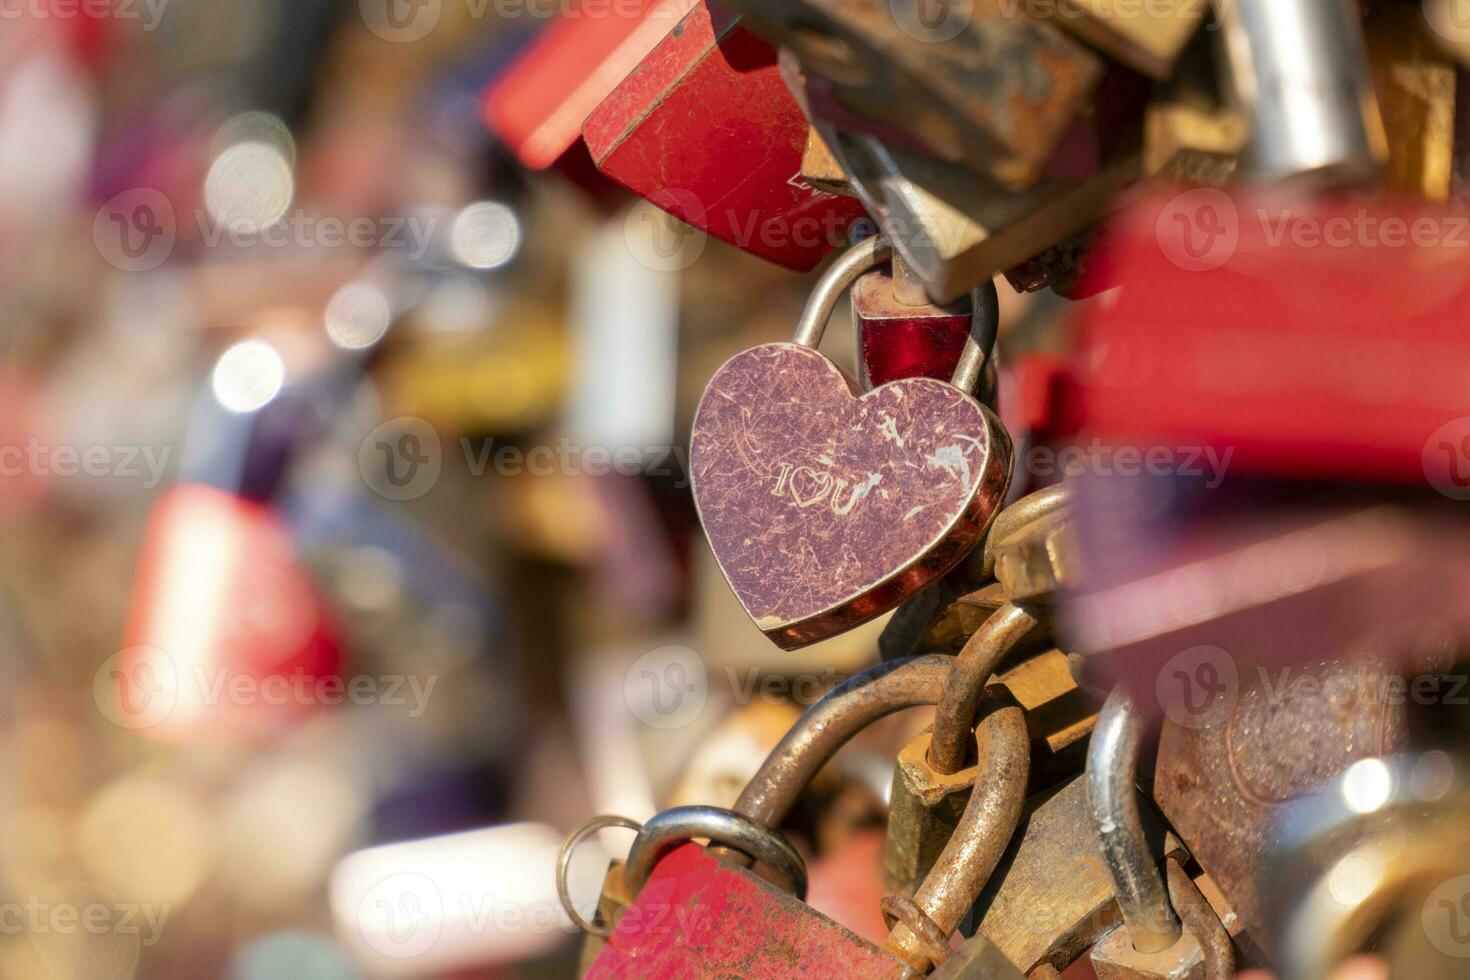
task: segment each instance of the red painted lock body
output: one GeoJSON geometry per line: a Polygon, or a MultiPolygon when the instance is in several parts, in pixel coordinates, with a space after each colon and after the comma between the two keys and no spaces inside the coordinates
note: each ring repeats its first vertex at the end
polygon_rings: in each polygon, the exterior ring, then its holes
{"type": "Polygon", "coordinates": [[[891,270],[883,267],[864,275],[853,285],[850,296],[855,328],[859,339],[864,384],[872,388],[900,378],[929,377],[943,381],[951,379],[971,330],[972,306],[968,298],[945,306],[930,304],[908,305],[898,299],[891,270]]]}
{"type": "Polygon", "coordinates": [[[1438,452],[1431,442],[1446,425],[1470,417],[1470,330],[1470,235],[1464,215],[1422,204],[1403,207],[1325,202],[1284,207],[1240,193],[1200,189],[1142,198],[1109,228],[1104,266],[1123,288],[1107,303],[1096,304],[1081,325],[1076,392],[1089,434],[1113,444],[1213,447],[1232,451],[1231,472],[1261,476],[1366,480],[1425,485],[1428,466],[1448,483],[1455,461],[1470,487],[1470,451],[1438,452]]]}
{"type": "Polygon", "coordinates": [[[698,3],[587,118],[582,134],[599,170],[653,204],[713,236],[798,272],[811,269],[836,247],[845,244],[848,228],[864,213],[859,201],[813,188],[798,176],[810,125],[780,76],[775,48],[741,26],[737,18],[698,3]]]}
{"type": "Polygon", "coordinates": [[[580,133],[587,116],[685,15],[696,0],[626,0],[595,15],[591,10],[567,13],[551,23],[486,91],[484,110],[488,126],[526,168],[539,171],[554,168],[588,190],[617,189],[597,174],[580,133]]]}
{"type": "Polygon", "coordinates": [[[737,976],[750,980],[788,980],[794,976],[814,980],[878,980],[909,975],[906,965],[748,871],[720,864],[699,845],[685,844],[662,858],[630,907],[623,914],[611,938],[586,975],[586,980],[686,980],[691,977],[737,976]]]}
{"type": "Polygon", "coordinates": [[[145,534],[121,651],[106,676],[99,676],[99,704],[117,724],[167,740],[229,740],[267,734],[340,699],[340,646],[319,595],[297,556],[287,529],[269,506],[202,484],[183,484],[168,491],[156,504],[145,534]]]}

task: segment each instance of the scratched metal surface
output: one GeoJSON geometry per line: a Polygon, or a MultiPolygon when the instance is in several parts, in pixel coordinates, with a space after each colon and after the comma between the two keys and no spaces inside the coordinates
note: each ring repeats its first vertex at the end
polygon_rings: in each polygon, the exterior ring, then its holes
{"type": "Polygon", "coordinates": [[[887,611],[953,567],[976,544],[1003,497],[1009,476],[1010,443],[992,414],[973,399],[947,384],[924,378],[901,380],[858,398],[854,383],[819,352],[788,343],[762,345],[735,356],[715,374],[701,401],[693,426],[691,460],[694,497],[713,551],[731,587],[751,617],[778,644],[791,649],[834,634],[887,611]]]}
{"type": "Polygon", "coordinates": [[[909,971],[900,961],[745,870],[722,865],[697,845],[687,844],[662,859],[587,974],[585,980],[687,980],[692,977],[740,978],[744,980],[785,980],[799,976],[811,980],[875,980],[904,977],[909,971]]]}

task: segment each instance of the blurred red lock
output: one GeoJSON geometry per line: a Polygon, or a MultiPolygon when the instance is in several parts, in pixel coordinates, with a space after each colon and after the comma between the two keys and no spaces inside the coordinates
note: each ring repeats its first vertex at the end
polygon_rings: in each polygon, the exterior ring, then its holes
{"type": "Polygon", "coordinates": [[[737,18],[699,3],[587,118],[582,134],[599,170],[658,207],[728,243],[798,272],[809,270],[836,247],[845,244],[847,230],[864,212],[859,201],[814,188],[799,177],[809,126],[777,68],[777,52],[770,44],[740,26],[737,18]]]}
{"type": "Polygon", "coordinates": [[[341,698],[340,649],[316,589],[300,564],[286,528],[269,506],[201,483],[174,486],[157,502],[144,537],[122,650],[98,679],[99,706],[116,724],[168,740],[226,740],[265,734],[341,698]]]}
{"type": "Polygon", "coordinates": [[[538,171],[555,168],[580,185],[594,192],[613,185],[599,177],[581,138],[582,125],[588,115],[687,13],[696,0],[626,0],[615,5],[567,13],[551,23],[486,92],[484,109],[487,124],[525,168],[538,171]]]}

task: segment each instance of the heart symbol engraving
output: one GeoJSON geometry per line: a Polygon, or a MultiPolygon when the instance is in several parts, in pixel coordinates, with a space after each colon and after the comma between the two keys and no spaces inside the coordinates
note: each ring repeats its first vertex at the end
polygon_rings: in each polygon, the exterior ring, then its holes
{"type": "Polygon", "coordinates": [[[695,416],[690,459],[694,498],[712,550],[730,586],[752,619],[777,645],[793,650],[855,627],[891,609],[953,568],[979,541],[1004,498],[1010,475],[1011,444],[995,415],[968,394],[927,377],[894,381],[865,394],[832,362],[812,348],[774,342],[738,354],[715,372],[695,416]]]}

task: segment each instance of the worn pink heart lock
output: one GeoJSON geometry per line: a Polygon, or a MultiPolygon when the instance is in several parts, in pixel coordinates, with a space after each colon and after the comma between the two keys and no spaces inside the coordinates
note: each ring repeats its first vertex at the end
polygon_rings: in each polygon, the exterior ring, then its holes
{"type": "Polygon", "coordinates": [[[976,290],[973,330],[951,383],[916,377],[891,382],[865,394],[851,377],[816,349],[836,303],[858,277],[890,258],[891,246],[880,237],[856,245],[826,272],[805,310],[793,342],[763,344],[734,356],[715,373],[702,398],[693,423],[691,465],[694,498],[714,555],[737,598],[764,633],[783,649],[796,649],[851,629],[892,609],[954,567],[980,541],[1005,496],[1011,469],[1011,442],[998,418],[971,394],[983,372],[998,326],[998,303],[992,283],[976,290]]]}

